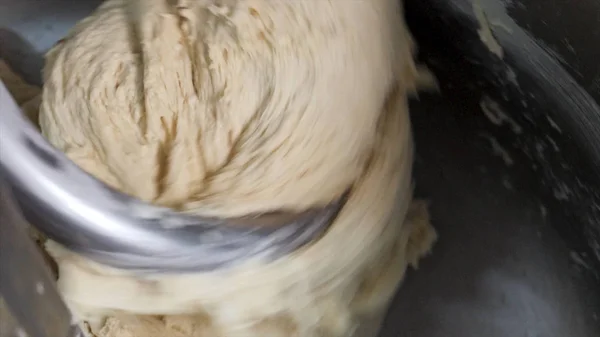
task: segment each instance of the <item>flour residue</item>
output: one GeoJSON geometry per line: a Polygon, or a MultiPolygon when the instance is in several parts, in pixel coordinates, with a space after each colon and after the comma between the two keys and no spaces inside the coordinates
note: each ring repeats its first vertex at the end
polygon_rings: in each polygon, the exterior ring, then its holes
{"type": "Polygon", "coordinates": [[[587,270],[593,270],[593,268],[585,261],[587,257],[587,253],[578,253],[575,251],[571,251],[570,256],[570,257],[576,265],[583,268],[587,270]]]}
{"type": "Polygon", "coordinates": [[[544,152],[546,147],[545,147],[544,143],[540,142],[536,142],[535,144],[535,148],[537,155],[538,158],[541,159],[546,160],[544,152]]]}
{"type": "Polygon", "coordinates": [[[548,211],[545,205],[541,203],[539,207],[541,216],[545,219],[547,217],[548,213],[548,211]]]}
{"type": "Polygon", "coordinates": [[[594,254],[595,254],[596,258],[600,260],[600,241],[594,240],[591,243],[590,241],[590,245],[594,254]]]}
{"type": "Polygon", "coordinates": [[[501,21],[497,20],[492,20],[491,22],[490,20],[490,25],[499,28],[504,29],[506,32],[511,33],[513,32],[513,28],[506,24],[501,21]]]}
{"type": "Polygon", "coordinates": [[[562,130],[557,124],[550,116],[546,116],[546,118],[551,127],[557,131],[562,134],[562,130]]]}
{"type": "Polygon", "coordinates": [[[558,145],[555,140],[548,135],[545,135],[547,141],[553,149],[556,152],[560,152],[560,149],[558,145]]]}
{"type": "MultiPolygon", "coordinates": [[[[480,26],[478,32],[480,39],[492,53],[496,55],[502,59],[504,56],[504,51],[500,44],[497,41],[493,34],[490,24],[484,11],[480,4],[479,0],[474,0],[472,5],[475,16],[480,26]]],[[[498,25],[500,23],[497,21],[494,22],[498,25]]],[[[505,29],[510,29],[507,25],[505,29]]]]}
{"type": "Polygon", "coordinates": [[[506,66],[506,72],[505,70],[506,80],[509,82],[513,84],[518,88],[520,89],[520,86],[517,80],[517,75],[513,68],[509,67],[511,66],[506,66]]]}
{"type": "Polygon", "coordinates": [[[502,181],[502,185],[508,190],[512,190],[514,189],[512,184],[508,177],[504,177],[502,181]]]}
{"type": "Polygon", "coordinates": [[[572,54],[576,55],[576,51],[572,44],[570,42],[567,38],[564,38],[563,41],[565,46],[572,54]]]}
{"type": "Polygon", "coordinates": [[[485,138],[489,141],[489,142],[491,146],[494,156],[495,155],[501,158],[507,166],[511,166],[514,165],[514,161],[512,157],[508,151],[503,147],[500,144],[496,138],[490,135],[484,134],[486,135],[480,135],[485,138]]]}
{"type": "Polygon", "coordinates": [[[522,134],[522,127],[504,111],[501,108],[499,104],[488,96],[483,96],[480,102],[480,106],[485,116],[494,124],[498,126],[508,124],[514,133],[518,134],[522,134]]]}
{"type": "Polygon", "coordinates": [[[36,285],[36,293],[39,295],[43,295],[45,292],[45,288],[43,283],[41,282],[37,282],[36,285]]]}
{"type": "Polygon", "coordinates": [[[553,189],[553,191],[555,199],[559,200],[564,201],[569,199],[573,192],[572,191],[565,183],[561,182],[556,182],[556,186],[553,189]]]}
{"type": "Polygon", "coordinates": [[[15,333],[16,337],[28,337],[28,335],[22,328],[18,327],[17,329],[16,327],[15,333]]]}

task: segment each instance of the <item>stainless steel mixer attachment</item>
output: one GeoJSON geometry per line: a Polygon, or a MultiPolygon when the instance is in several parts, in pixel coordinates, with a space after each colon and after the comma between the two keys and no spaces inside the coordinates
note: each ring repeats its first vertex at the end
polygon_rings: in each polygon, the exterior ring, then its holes
{"type": "Polygon", "coordinates": [[[78,337],[83,336],[74,321],[69,311],[59,296],[50,272],[38,248],[28,236],[27,229],[28,225],[21,216],[4,180],[0,175],[0,297],[4,303],[0,302],[0,337],[78,337]],[[10,313],[14,320],[7,317],[10,313]]]}
{"type": "Polygon", "coordinates": [[[20,112],[4,85],[0,81],[0,170],[11,187],[27,219],[45,235],[72,250],[106,265],[138,272],[165,272],[180,273],[211,270],[228,267],[253,258],[260,258],[267,261],[286,255],[319,237],[333,220],[345,202],[345,196],[323,208],[310,210],[291,216],[270,215],[235,219],[206,218],[178,213],[170,209],[152,206],[116,191],[82,171],[63,154],[51,146],[20,112]],[[278,224],[274,226],[264,226],[266,222],[278,224]]]}

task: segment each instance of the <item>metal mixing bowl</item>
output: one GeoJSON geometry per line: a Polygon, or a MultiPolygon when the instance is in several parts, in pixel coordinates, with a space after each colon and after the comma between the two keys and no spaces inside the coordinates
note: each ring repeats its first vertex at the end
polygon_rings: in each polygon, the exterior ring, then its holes
{"type": "MultiPolygon", "coordinates": [[[[459,337],[583,337],[600,336],[600,107],[600,3],[596,0],[480,0],[474,4],[473,0],[406,0],[406,13],[409,24],[420,46],[422,59],[438,77],[442,93],[423,95],[412,103],[412,115],[417,144],[416,177],[418,195],[430,200],[433,221],[441,236],[433,255],[422,262],[418,271],[409,273],[389,313],[382,337],[459,337]],[[485,20],[502,50],[502,57],[482,41],[480,33],[485,20]]],[[[63,35],[77,21],[92,11],[99,1],[35,0],[1,0],[0,25],[19,33],[37,53],[20,54],[27,45],[10,45],[0,40],[0,56],[10,59],[30,81],[40,82],[41,54],[63,35]]]]}

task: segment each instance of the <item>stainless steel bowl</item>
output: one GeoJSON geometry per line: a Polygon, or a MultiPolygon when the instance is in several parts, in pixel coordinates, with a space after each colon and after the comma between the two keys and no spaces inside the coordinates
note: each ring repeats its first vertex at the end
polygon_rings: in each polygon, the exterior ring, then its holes
{"type": "MultiPolygon", "coordinates": [[[[418,195],[430,199],[433,220],[441,236],[433,255],[422,262],[418,272],[409,273],[389,313],[382,336],[438,337],[503,337],[507,336],[548,337],[583,337],[600,336],[600,107],[600,2],[592,0],[406,0],[406,13],[409,24],[421,48],[421,57],[435,73],[440,83],[441,95],[423,95],[411,105],[417,148],[416,177],[418,195]],[[482,42],[486,24],[503,53],[482,42]]],[[[97,1],[35,0],[5,1],[0,16],[0,25],[11,29],[26,40],[38,54],[19,55],[24,45],[8,45],[0,41],[0,56],[11,58],[29,80],[39,81],[40,55],[97,5],[97,1]]]]}

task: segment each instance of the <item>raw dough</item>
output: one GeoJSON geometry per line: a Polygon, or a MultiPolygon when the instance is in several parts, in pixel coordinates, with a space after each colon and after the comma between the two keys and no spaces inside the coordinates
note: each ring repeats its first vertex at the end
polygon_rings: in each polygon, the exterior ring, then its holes
{"type": "Polygon", "coordinates": [[[273,263],[253,261],[231,270],[184,275],[137,276],[96,264],[49,241],[47,248],[59,264],[58,287],[71,308],[100,337],[276,337],[349,336],[367,320],[380,318],[406,269],[428,251],[435,237],[422,202],[411,205],[412,142],[406,96],[415,90],[418,72],[413,62],[413,45],[397,0],[315,0],[293,1],[263,0],[107,0],[94,14],[77,24],[67,37],[48,53],[40,121],[43,135],[85,170],[122,191],[154,203],[205,215],[231,216],[281,209],[299,210],[331,202],[352,184],[353,194],[327,234],[315,243],[273,263]]]}
{"type": "Polygon", "coordinates": [[[26,116],[37,126],[38,124],[38,115],[40,100],[41,99],[40,92],[41,92],[40,88],[27,83],[18,75],[14,72],[4,60],[0,59],[0,78],[9,91],[9,92],[14,99],[21,107],[26,116]]]}

